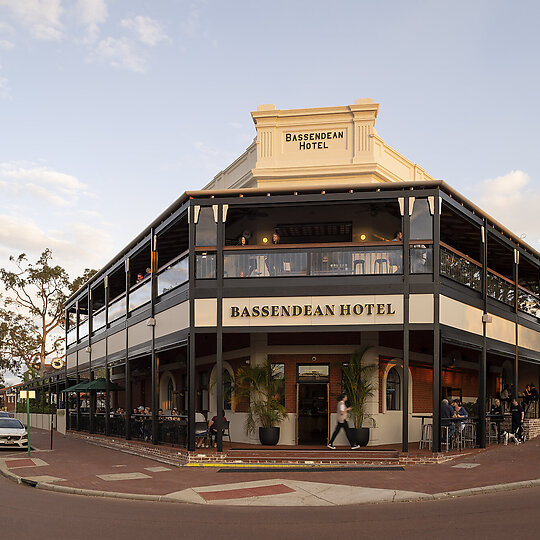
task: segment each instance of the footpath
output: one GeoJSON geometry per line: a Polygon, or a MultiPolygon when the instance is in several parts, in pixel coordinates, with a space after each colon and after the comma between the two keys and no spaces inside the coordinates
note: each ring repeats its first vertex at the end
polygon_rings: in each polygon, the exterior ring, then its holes
{"type": "Polygon", "coordinates": [[[429,500],[540,486],[540,436],[520,445],[492,446],[485,450],[457,457],[450,461],[437,464],[412,464],[388,470],[307,469],[303,470],[243,470],[233,467],[181,467],[91,444],[77,438],[54,433],[53,450],[49,450],[50,432],[32,429],[32,450],[30,459],[25,451],[0,449],[0,474],[14,481],[35,488],[83,495],[180,503],[263,506],[323,506],[415,500],[429,500]]]}

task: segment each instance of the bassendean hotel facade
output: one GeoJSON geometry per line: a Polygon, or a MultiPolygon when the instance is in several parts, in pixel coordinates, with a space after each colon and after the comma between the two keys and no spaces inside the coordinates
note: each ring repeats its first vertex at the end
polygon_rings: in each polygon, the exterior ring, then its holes
{"type": "MultiPolygon", "coordinates": [[[[374,129],[379,105],[362,98],[349,106],[286,110],[265,104],[252,113],[257,137],[246,151],[202,190],[185,193],[67,302],[67,356],[63,374],[53,377],[55,391],[102,376],[124,390],[104,391],[88,403],[78,394],[67,400],[69,428],[131,438],[142,436],[130,411],[140,405],[152,408],[152,442],[180,444],[194,451],[196,412],[211,418],[221,404],[229,421],[232,442],[259,442],[244,433],[245,406],[230,410],[230,383],[239,367],[270,359],[284,375],[282,399],[290,416],[281,426],[280,445],[326,444],[335,424],[335,401],[341,390],[341,363],[347,362],[354,351],[368,346],[364,361],[374,366],[374,394],[369,403],[370,445],[394,444],[406,452],[409,442],[420,440],[421,414],[431,414],[437,427],[442,397],[459,397],[479,415],[478,446],[485,446],[485,409],[506,383],[520,392],[530,381],[538,385],[540,360],[539,254],[469,201],[388,146],[374,129]],[[156,417],[160,407],[166,416],[174,407],[187,416],[185,423],[156,417]],[[124,418],[109,414],[119,406],[129,411],[124,418]],[[152,274],[138,282],[148,266],[152,274]]],[[[440,429],[433,429],[433,451],[441,450],[440,429]]]]}

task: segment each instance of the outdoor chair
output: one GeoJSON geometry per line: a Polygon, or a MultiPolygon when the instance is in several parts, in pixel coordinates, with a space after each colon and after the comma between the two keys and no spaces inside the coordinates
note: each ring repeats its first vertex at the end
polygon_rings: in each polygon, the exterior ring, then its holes
{"type": "Polygon", "coordinates": [[[426,423],[422,425],[422,430],[420,442],[419,447],[421,449],[425,447],[432,448],[432,435],[433,425],[430,423],[426,423]]]}
{"type": "Polygon", "coordinates": [[[207,422],[205,421],[203,422],[195,422],[195,441],[197,444],[197,440],[201,441],[201,445],[203,444],[208,447],[208,438],[209,438],[207,422]]]}

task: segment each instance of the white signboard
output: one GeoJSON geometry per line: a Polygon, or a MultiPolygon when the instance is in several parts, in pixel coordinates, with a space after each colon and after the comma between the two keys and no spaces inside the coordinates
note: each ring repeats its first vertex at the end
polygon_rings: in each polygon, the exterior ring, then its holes
{"type": "Polygon", "coordinates": [[[30,399],[35,399],[36,395],[35,396],[35,391],[31,390],[29,391],[25,391],[23,390],[19,392],[19,395],[21,399],[26,399],[27,397],[30,399]],[[26,395],[29,394],[28,396],[26,395]]]}

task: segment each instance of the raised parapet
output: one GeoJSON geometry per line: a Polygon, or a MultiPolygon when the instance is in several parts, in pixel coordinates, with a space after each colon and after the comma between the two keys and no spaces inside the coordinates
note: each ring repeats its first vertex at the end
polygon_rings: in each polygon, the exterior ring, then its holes
{"type": "Polygon", "coordinates": [[[375,129],[379,106],[370,99],[356,99],[354,104],[345,106],[303,109],[280,110],[271,104],[260,105],[251,113],[257,132],[256,140],[242,155],[213,179],[204,189],[225,189],[247,187],[269,188],[282,185],[302,187],[329,187],[333,184],[356,184],[405,181],[422,181],[435,179],[420,167],[407,159],[384,142],[375,129]]]}

